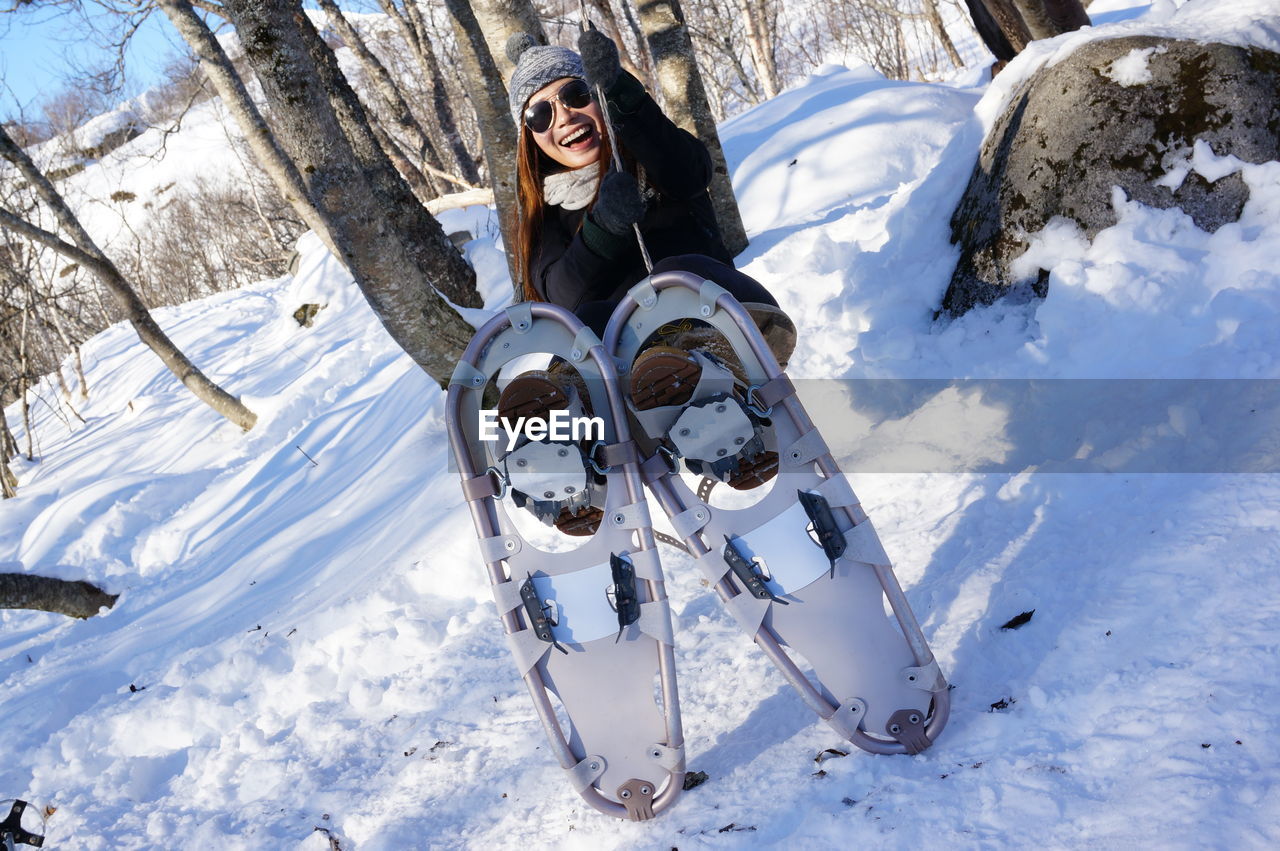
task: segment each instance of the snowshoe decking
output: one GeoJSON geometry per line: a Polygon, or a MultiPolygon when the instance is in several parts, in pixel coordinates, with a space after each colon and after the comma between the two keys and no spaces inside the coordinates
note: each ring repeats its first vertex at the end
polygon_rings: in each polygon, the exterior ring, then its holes
{"type": "Polygon", "coordinates": [[[451,379],[447,402],[447,430],[508,642],[558,760],[576,790],[598,811],[621,818],[643,821],[668,808],[682,792],[685,767],[669,610],[634,444],[630,438],[616,373],[599,340],[568,311],[550,304],[526,303],[508,308],[477,331],[451,379]],[[584,452],[580,440],[528,439],[509,453],[504,442],[481,441],[479,419],[485,388],[505,363],[536,352],[562,356],[584,378],[591,411],[603,420],[603,439],[584,452]],[[585,489],[604,514],[598,529],[573,551],[546,552],[525,541],[511,517],[507,493],[523,488],[526,506],[550,524],[567,506],[579,510],[585,489]]]}
{"type": "Polygon", "coordinates": [[[689,318],[710,324],[732,345],[749,386],[731,389],[735,377],[700,355],[701,385],[684,407],[632,411],[647,438],[636,436],[646,451],[643,476],[699,567],[734,617],[822,719],[853,744],[873,753],[917,753],[929,746],[947,722],[949,690],[871,524],[747,310],[719,285],[686,272],[670,271],[642,280],[619,303],[606,330],[605,347],[624,375],[655,332],[689,318]],[[707,483],[695,494],[676,473],[681,455],[695,473],[729,479],[739,468],[733,454],[764,440],[764,451],[779,453],[778,471],[769,492],[755,504],[741,509],[710,507],[707,483]],[[896,618],[885,616],[883,599],[887,599],[896,618]]]}

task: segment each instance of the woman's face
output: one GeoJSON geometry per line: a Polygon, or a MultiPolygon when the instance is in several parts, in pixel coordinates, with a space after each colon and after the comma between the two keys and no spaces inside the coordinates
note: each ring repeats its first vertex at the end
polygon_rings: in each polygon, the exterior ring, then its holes
{"type": "Polygon", "coordinates": [[[581,83],[577,78],[567,77],[555,81],[533,93],[526,107],[526,113],[540,103],[545,103],[552,111],[550,123],[543,132],[537,132],[526,123],[526,129],[533,137],[538,147],[554,161],[570,169],[575,169],[598,162],[601,151],[602,114],[594,98],[579,108],[567,106],[562,100],[574,100],[561,94],[566,85],[574,82],[581,83]]]}

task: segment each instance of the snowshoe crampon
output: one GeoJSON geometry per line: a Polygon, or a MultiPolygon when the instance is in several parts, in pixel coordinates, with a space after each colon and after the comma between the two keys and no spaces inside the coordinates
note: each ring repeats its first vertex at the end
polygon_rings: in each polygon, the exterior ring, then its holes
{"type": "Polygon", "coordinates": [[[685,765],[672,644],[672,625],[635,447],[630,437],[616,371],[597,338],[566,310],[544,303],[523,303],[506,309],[476,332],[451,380],[447,403],[447,430],[509,646],[558,760],[574,788],[598,811],[621,818],[644,821],[668,808],[682,791],[685,765]],[[581,434],[537,436],[529,432],[508,451],[507,435],[499,429],[497,440],[481,440],[481,410],[489,382],[507,362],[539,352],[558,356],[576,373],[575,383],[588,394],[581,407],[599,420],[600,433],[588,441],[581,434]],[[521,534],[511,511],[530,511],[547,523],[563,527],[564,511],[582,514],[589,508],[600,510],[599,526],[574,549],[552,553],[536,547],[521,534]]]}
{"type": "Polygon", "coordinates": [[[633,410],[647,457],[642,475],[704,575],[734,617],[820,717],[851,743],[873,753],[918,753],[929,746],[948,720],[949,690],[871,524],[748,311],[720,286],[686,272],[670,271],[642,280],[619,303],[608,325],[604,348],[627,371],[649,342],[692,318],[721,334],[737,362],[696,352],[698,386],[684,405],[633,410]],[[710,506],[707,486],[695,493],[676,473],[680,462],[709,479],[728,480],[776,452],[777,466],[769,492],[751,507],[734,509],[710,506]],[[885,615],[885,598],[895,617],[885,615]]]}

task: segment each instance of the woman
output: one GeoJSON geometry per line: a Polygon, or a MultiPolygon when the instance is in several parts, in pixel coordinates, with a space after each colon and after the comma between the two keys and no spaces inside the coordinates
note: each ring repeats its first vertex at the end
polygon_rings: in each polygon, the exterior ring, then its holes
{"type": "MultiPolygon", "coordinates": [[[[716,224],[708,188],[713,173],[709,153],[699,140],[670,121],[635,78],[621,68],[615,44],[593,28],[579,37],[579,54],[562,47],[535,45],[531,37],[517,34],[507,45],[507,55],[516,66],[509,87],[510,108],[519,129],[516,180],[521,222],[515,248],[524,299],[549,302],[568,308],[600,337],[620,297],[648,274],[635,232],[637,224],[657,272],[680,268],[716,282],[747,306],[783,364],[794,346],[795,328],[762,285],[734,269],[716,224]],[[603,91],[613,127],[608,126],[593,93],[603,91]],[[613,170],[611,148],[618,144],[625,170],[613,170]]],[[[703,367],[689,353],[696,350],[736,372],[736,359],[727,343],[709,328],[683,323],[643,351],[630,370],[631,401],[636,410],[687,403],[703,367]]],[[[505,387],[499,405],[500,414],[529,416],[569,406],[575,393],[570,386],[576,375],[562,362],[549,370],[522,374],[505,387]]],[[[753,487],[769,479],[776,468],[776,454],[768,464],[744,464],[742,474],[728,479],[735,488],[753,487]]],[[[591,534],[599,513],[560,515],[555,525],[572,534],[591,534]]]]}
{"type": "Polygon", "coordinates": [[[717,281],[742,302],[778,308],[775,300],[759,283],[735,270],[719,232],[708,190],[712,175],[711,157],[701,142],[671,122],[635,78],[621,69],[615,44],[596,30],[587,30],[579,39],[580,56],[563,47],[535,46],[527,35],[516,36],[508,46],[508,55],[516,65],[509,89],[510,107],[519,128],[517,189],[522,220],[516,250],[525,299],[549,301],[571,309],[601,336],[612,309],[629,288],[648,274],[633,229],[638,223],[656,270],[683,269],[717,281]],[[610,128],[616,136],[626,171],[612,171],[610,128]],[[603,90],[614,127],[608,128],[592,93],[603,90]]]}

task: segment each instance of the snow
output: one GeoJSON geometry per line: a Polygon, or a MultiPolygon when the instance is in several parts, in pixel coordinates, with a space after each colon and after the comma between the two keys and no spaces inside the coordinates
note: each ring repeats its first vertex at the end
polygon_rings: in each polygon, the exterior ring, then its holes
{"type": "MultiPolygon", "coordinates": [[[[560,775],[506,650],[445,442],[441,391],[394,346],[339,265],[305,235],[297,274],[156,312],[159,323],[197,363],[260,415],[245,434],[195,402],[122,325],[84,346],[91,396],[70,416],[51,379],[36,389],[34,435],[39,461],[18,461],[19,497],[0,503],[0,566],[96,583],[121,596],[114,609],[82,622],[33,612],[0,612],[0,793],[52,807],[47,846],[63,848],[325,848],[330,831],[345,849],[444,847],[972,846],[1273,847],[1280,842],[1276,636],[1280,621],[1280,486],[1275,461],[1280,332],[1280,163],[1245,165],[1197,145],[1185,164],[1207,177],[1239,171],[1251,195],[1240,220],[1208,235],[1177,210],[1151,210],[1116,193],[1117,224],[1090,240],[1061,219],[1034,235],[1025,261],[1051,272],[1045,302],[995,305],[949,322],[932,319],[956,259],[946,228],[1004,84],[1083,35],[1035,46],[988,87],[899,83],[834,65],[721,128],[752,245],[738,263],[772,289],[802,329],[793,369],[805,393],[837,387],[825,421],[954,691],[952,720],[935,747],[918,757],[815,757],[842,742],[812,716],[706,591],[688,559],[664,549],[690,767],[710,777],[654,823],[616,823],[585,808],[560,775]],[[326,305],[305,330],[290,315],[303,301],[326,305]],[[998,627],[1032,608],[1035,617],[1016,631],[998,627]]],[[[1280,3],[1159,3],[1140,15],[1128,3],[1097,0],[1093,36],[1166,28],[1194,37],[1264,37],[1280,3]]],[[[500,308],[511,292],[487,209],[448,212],[445,230],[468,228],[487,309],[500,308]]],[[[182,177],[168,159],[142,168],[123,155],[80,179],[147,187],[182,177]]],[[[213,112],[168,139],[169,149],[228,162],[213,112]]]]}
{"type": "Polygon", "coordinates": [[[1134,49],[1116,61],[1107,69],[1103,71],[1103,75],[1126,87],[1142,85],[1151,81],[1152,75],[1148,65],[1151,56],[1166,52],[1166,48],[1154,48],[1134,49]]]}

